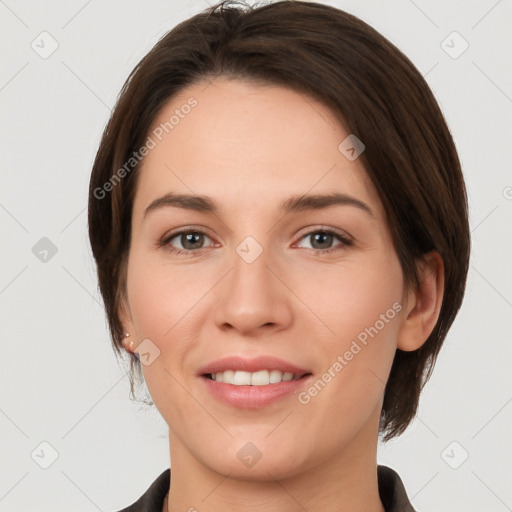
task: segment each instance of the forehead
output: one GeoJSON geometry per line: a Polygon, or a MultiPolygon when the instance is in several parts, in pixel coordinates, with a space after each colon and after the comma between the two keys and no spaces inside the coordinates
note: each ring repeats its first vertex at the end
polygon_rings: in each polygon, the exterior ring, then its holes
{"type": "Polygon", "coordinates": [[[195,193],[214,197],[223,205],[238,202],[255,206],[280,202],[283,196],[329,192],[349,193],[380,208],[379,200],[360,159],[351,161],[339,146],[350,134],[327,107],[308,96],[281,86],[263,86],[244,81],[218,78],[210,82],[196,83],[183,90],[163,107],[155,119],[148,133],[152,148],[144,158],[141,165],[134,208],[136,214],[158,195],[168,192],[195,193]]]}

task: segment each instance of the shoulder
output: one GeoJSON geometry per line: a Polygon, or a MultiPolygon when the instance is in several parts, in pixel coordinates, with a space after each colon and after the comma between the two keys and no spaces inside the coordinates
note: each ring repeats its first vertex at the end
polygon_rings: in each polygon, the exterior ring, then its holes
{"type": "Polygon", "coordinates": [[[382,502],[385,508],[386,512],[415,512],[415,511],[410,502],[402,481],[398,473],[391,468],[383,465],[378,465],[377,469],[378,475],[379,494],[382,502]]]}
{"type": "Polygon", "coordinates": [[[117,512],[161,512],[166,495],[169,489],[170,479],[170,467],[161,473],[138,500],[129,506],[117,512]]]}

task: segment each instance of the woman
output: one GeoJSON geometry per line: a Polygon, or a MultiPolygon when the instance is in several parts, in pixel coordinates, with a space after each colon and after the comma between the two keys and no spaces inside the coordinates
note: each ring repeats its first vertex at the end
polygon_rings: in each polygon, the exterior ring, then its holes
{"type": "Polygon", "coordinates": [[[397,48],[364,22],[340,10],[319,3],[284,1],[253,8],[224,1],[181,23],[160,40],[129,76],[106,128],[92,170],[89,205],[89,234],[115,351],[131,355],[131,392],[143,376],[156,407],[169,426],[170,470],[163,471],[139,500],[123,511],[257,511],[413,511],[398,473],[375,462],[379,433],[386,441],[401,434],[415,417],[420,393],[463,299],[469,256],[469,234],[465,187],[456,150],[441,111],[421,74],[397,48]]]}

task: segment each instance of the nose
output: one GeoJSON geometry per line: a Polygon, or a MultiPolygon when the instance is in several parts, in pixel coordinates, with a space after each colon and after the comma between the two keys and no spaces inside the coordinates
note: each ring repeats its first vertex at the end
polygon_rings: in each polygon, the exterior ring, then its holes
{"type": "MultiPolygon", "coordinates": [[[[216,296],[215,311],[214,318],[217,326],[223,330],[235,330],[244,335],[256,335],[260,332],[278,331],[286,328],[292,323],[292,294],[283,283],[287,280],[276,261],[271,258],[270,252],[264,249],[253,261],[251,257],[247,257],[243,250],[247,248],[242,245],[232,257],[232,268],[219,285],[216,296]]],[[[256,249],[249,245],[249,251],[256,249]]]]}

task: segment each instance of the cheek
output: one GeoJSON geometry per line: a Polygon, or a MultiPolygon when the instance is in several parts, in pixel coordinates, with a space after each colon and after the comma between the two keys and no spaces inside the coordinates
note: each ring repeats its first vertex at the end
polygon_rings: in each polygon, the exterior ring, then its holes
{"type": "Polygon", "coordinates": [[[310,400],[320,410],[329,410],[333,402],[337,402],[338,414],[356,414],[362,418],[369,415],[382,394],[396,350],[396,343],[403,298],[403,275],[398,259],[391,254],[386,258],[381,258],[345,268],[340,268],[334,273],[331,268],[327,274],[315,281],[318,285],[310,299],[314,311],[329,329],[321,328],[303,325],[301,331],[314,335],[316,348],[324,364],[319,376],[321,381],[303,397],[302,404],[310,400]],[[320,337],[318,332],[326,332],[320,337]]]}
{"type": "Polygon", "coordinates": [[[165,338],[173,337],[174,332],[181,330],[190,320],[193,316],[192,312],[200,299],[207,291],[208,282],[195,271],[191,277],[190,268],[166,265],[165,261],[161,258],[152,258],[146,253],[135,251],[131,254],[128,267],[127,284],[130,308],[139,339],[150,338],[158,345],[165,338]]]}
{"type": "Polygon", "coordinates": [[[138,343],[151,339],[153,354],[159,354],[153,358],[151,364],[142,364],[142,369],[147,387],[156,406],[169,422],[177,408],[181,414],[198,414],[187,393],[180,384],[182,381],[182,363],[187,353],[197,345],[197,336],[199,319],[196,315],[200,309],[199,299],[205,294],[206,283],[195,274],[191,277],[185,266],[171,268],[162,261],[152,261],[150,254],[135,250],[130,255],[127,273],[127,288],[132,318],[138,343]]]}
{"type": "Polygon", "coordinates": [[[134,246],[128,263],[127,276],[127,288],[132,318],[138,342],[148,339],[156,346],[155,352],[159,354],[150,365],[141,365],[145,380],[156,405],[162,405],[172,397],[177,401],[182,401],[184,407],[188,407],[189,397],[180,386],[184,373],[188,371],[186,378],[190,378],[190,356],[201,350],[199,344],[205,342],[200,334],[213,306],[210,293],[219,278],[219,269],[198,265],[192,270],[189,264],[169,264],[161,254],[152,254],[146,250],[134,246]]]}
{"type": "MultiPolygon", "coordinates": [[[[298,295],[306,298],[306,303],[328,329],[322,328],[322,332],[326,331],[326,336],[338,343],[339,347],[378,322],[377,327],[387,333],[395,328],[398,306],[392,307],[396,303],[400,304],[403,298],[403,276],[399,262],[394,253],[386,255],[349,260],[339,265],[326,265],[322,268],[306,272],[308,279],[296,278],[294,288],[299,291],[298,295]],[[384,320],[386,328],[382,329],[381,315],[385,315],[384,320]]],[[[296,269],[297,277],[300,272],[296,269]]]]}

